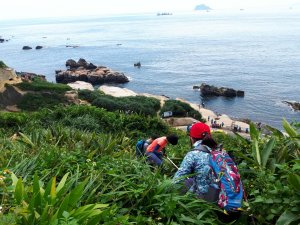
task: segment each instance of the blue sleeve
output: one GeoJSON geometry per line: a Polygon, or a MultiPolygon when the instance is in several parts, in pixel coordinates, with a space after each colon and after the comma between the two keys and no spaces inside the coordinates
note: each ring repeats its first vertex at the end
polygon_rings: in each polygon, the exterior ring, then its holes
{"type": "Polygon", "coordinates": [[[179,169],[178,170],[175,174],[173,178],[173,182],[176,183],[180,181],[180,177],[190,174],[193,172],[194,159],[193,154],[192,152],[189,152],[184,158],[181,164],[179,169]]]}

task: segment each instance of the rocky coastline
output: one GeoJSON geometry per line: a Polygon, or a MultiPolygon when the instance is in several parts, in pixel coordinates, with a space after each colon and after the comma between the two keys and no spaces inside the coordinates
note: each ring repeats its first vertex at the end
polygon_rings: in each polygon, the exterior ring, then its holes
{"type": "Polygon", "coordinates": [[[56,82],[59,83],[65,83],[63,84],[72,83],[78,81],[82,81],[90,83],[93,85],[97,85],[105,83],[125,83],[129,82],[128,77],[123,73],[114,71],[107,67],[103,66],[97,66],[93,64],[88,62],[84,59],[80,58],[77,62],[72,59],[67,60],[66,63],[67,70],[56,70],[56,82]]]}
{"type": "Polygon", "coordinates": [[[283,103],[285,103],[289,105],[291,107],[293,107],[291,108],[295,111],[300,111],[300,103],[295,101],[283,101],[283,103]]]}

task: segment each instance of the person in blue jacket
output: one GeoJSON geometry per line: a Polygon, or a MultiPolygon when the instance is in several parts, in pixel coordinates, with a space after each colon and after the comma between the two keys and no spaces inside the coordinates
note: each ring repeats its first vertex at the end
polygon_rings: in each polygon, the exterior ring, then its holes
{"type": "Polygon", "coordinates": [[[209,126],[201,122],[197,122],[189,127],[187,129],[189,136],[192,150],[187,153],[173,179],[175,183],[183,182],[187,191],[190,191],[196,194],[199,198],[206,199],[206,195],[208,191],[209,186],[213,183],[213,179],[211,169],[209,165],[209,153],[197,150],[198,149],[204,146],[209,150],[214,149],[218,144],[212,139],[209,126]],[[193,176],[187,179],[187,175],[191,175],[193,176]]]}

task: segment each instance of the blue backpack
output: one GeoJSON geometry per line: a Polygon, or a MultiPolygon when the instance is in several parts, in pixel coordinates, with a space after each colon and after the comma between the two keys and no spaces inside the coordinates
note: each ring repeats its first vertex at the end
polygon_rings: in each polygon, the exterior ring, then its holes
{"type": "Polygon", "coordinates": [[[201,146],[200,149],[195,149],[208,153],[210,153],[209,162],[211,168],[215,179],[215,181],[209,189],[209,192],[213,193],[212,202],[216,202],[220,208],[226,210],[226,212],[239,210],[242,206],[242,202],[244,193],[242,182],[237,167],[232,159],[226,151],[221,151],[217,150],[209,151],[205,146],[201,146]]]}
{"type": "Polygon", "coordinates": [[[145,152],[144,149],[144,145],[146,141],[147,140],[142,140],[144,139],[140,140],[139,140],[136,145],[136,155],[137,157],[141,157],[144,156],[145,152]]]}

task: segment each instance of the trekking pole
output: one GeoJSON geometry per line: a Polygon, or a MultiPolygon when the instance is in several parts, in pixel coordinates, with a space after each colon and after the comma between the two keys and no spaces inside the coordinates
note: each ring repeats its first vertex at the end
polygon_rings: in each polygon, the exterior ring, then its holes
{"type": "Polygon", "coordinates": [[[175,163],[167,156],[166,157],[171,164],[177,169],[179,169],[175,163]]]}

